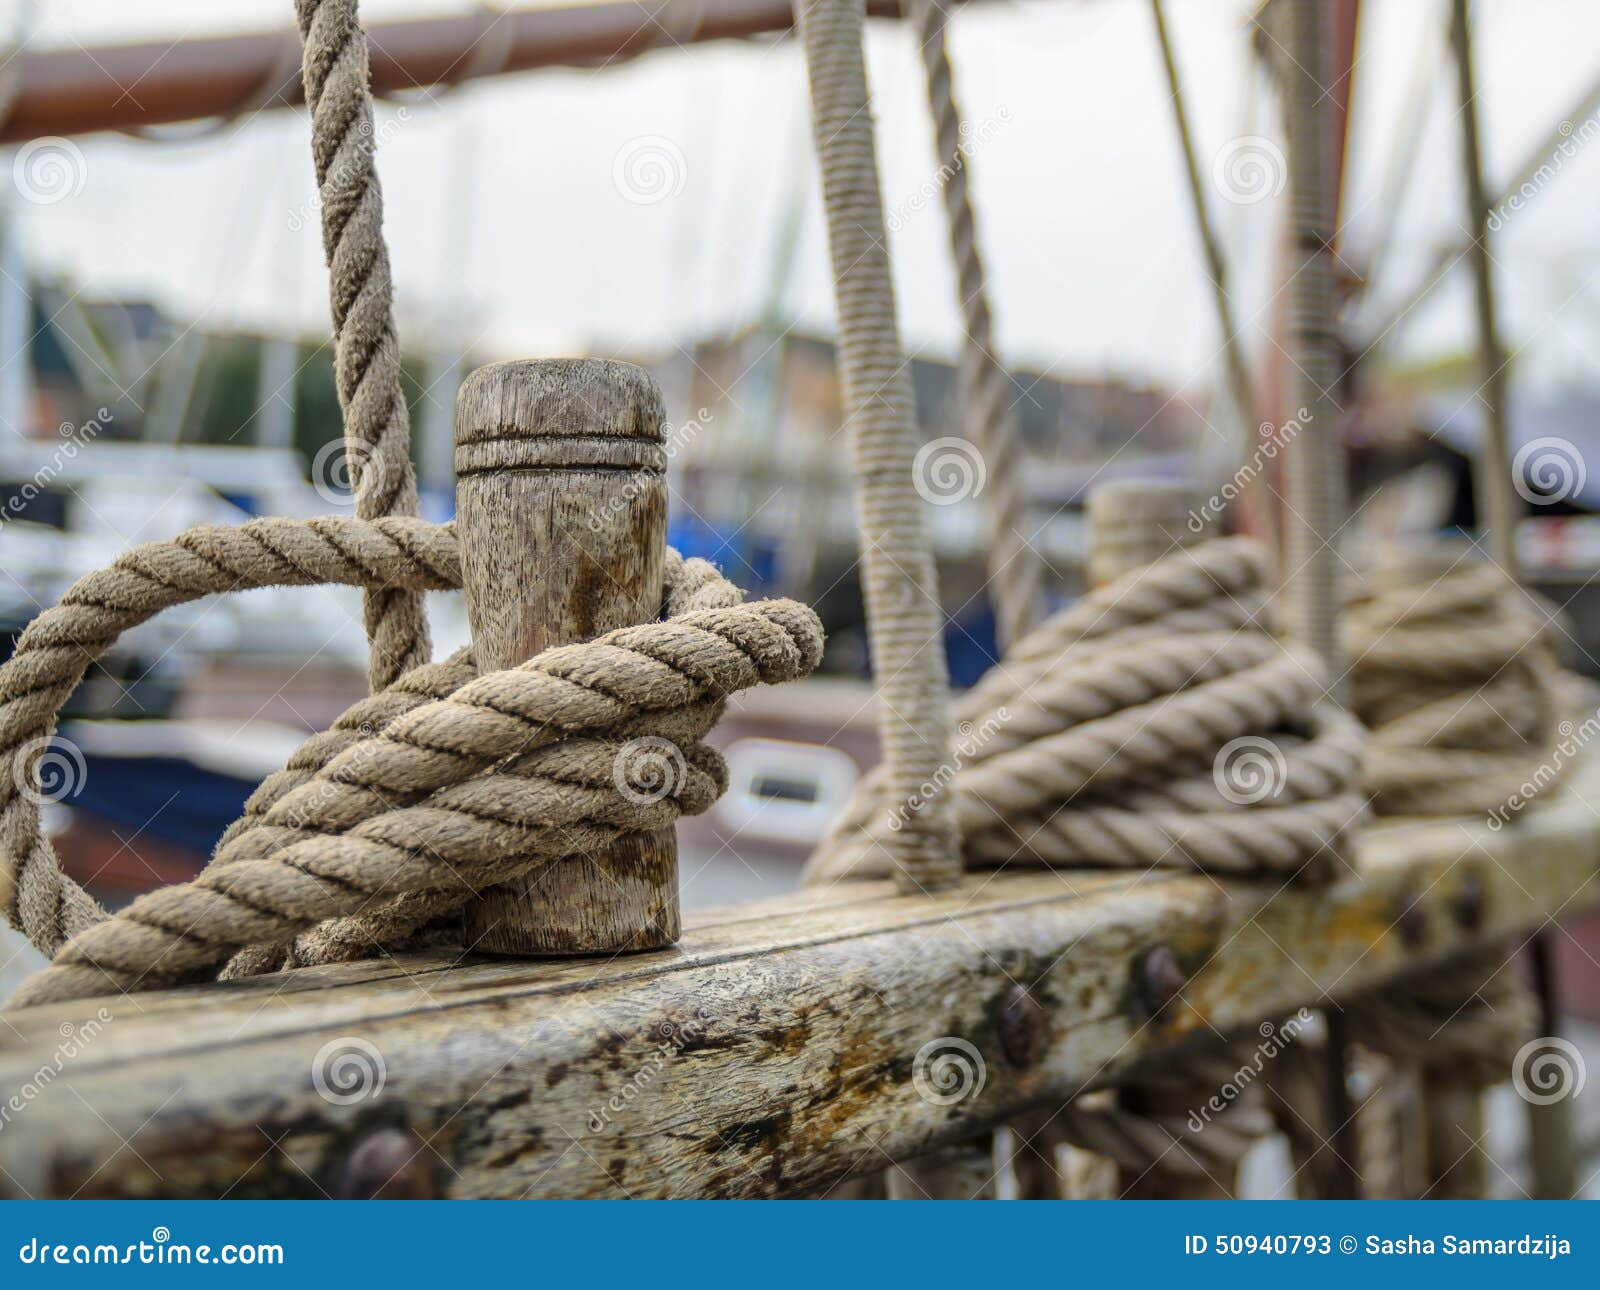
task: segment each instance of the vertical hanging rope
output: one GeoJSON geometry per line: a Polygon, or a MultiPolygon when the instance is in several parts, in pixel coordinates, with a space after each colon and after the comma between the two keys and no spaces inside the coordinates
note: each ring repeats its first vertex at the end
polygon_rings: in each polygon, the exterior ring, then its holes
{"type": "Polygon", "coordinates": [[[961,115],[954,97],[952,70],[946,45],[947,13],[936,0],[911,0],[910,13],[914,20],[926,75],[928,100],[935,127],[936,155],[944,176],[942,191],[964,325],[959,364],[966,424],[976,436],[987,474],[987,491],[991,517],[987,591],[997,619],[998,646],[1002,652],[1039,622],[1042,615],[1042,568],[1036,551],[1029,545],[1030,529],[1022,469],[1022,448],[1011,406],[1010,379],[996,352],[986,276],[978,245],[961,115]]]}
{"type": "MultiPolygon", "coordinates": [[[[344,418],[344,439],[358,518],[417,515],[418,498],[410,454],[409,412],[400,385],[400,353],[394,325],[390,263],[382,232],[382,194],[374,164],[374,131],[366,39],[358,18],[356,0],[296,0],[296,15],[303,47],[303,79],[312,119],[312,150],[321,203],[324,249],[329,270],[337,391],[344,418]]],[[[421,593],[396,589],[365,592],[365,624],[370,644],[369,687],[375,692],[392,683],[402,672],[428,661],[430,649],[421,593]]]]}
{"type": "Polygon", "coordinates": [[[1294,256],[1290,309],[1290,341],[1300,391],[1296,405],[1310,410],[1308,425],[1286,455],[1291,514],[1288,527],[1287,622],[1291,639],[1318,652],[1335,682],[1341,675],[1339,560],[1333,544],[1345,512],[1341,412],[1337,390],[1341,362],[1333,309],[1333,241],[1335,221],[1330,185],[1327,114],[1321,108],[1326,96],[1325,10],[1316,0],[1290,0],[1290,58],[1286,60],[1291,219],[1294,256]]]}
{"type": "Polygon", "coordinates": [[[883,705],[879,726],[891,819],[883,843],[894,862],[898,880],[911,887],[930,888],[952,883],[961,872],[961,859],[945,789],[949,721],[948,676],[942,641],[942,619],[931,543],[913,477],[915,446],[909,368],[899,343],[862,45],[864,0],[800,0],[796,15],[805,48],[813,107],[813,132],[821,173],[838,317],[847,425],[851,431],[870,649],[883,705]]]}

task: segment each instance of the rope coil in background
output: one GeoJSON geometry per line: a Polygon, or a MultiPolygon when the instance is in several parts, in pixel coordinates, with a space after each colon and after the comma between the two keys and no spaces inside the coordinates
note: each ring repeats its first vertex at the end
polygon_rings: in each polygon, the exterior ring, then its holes
{"type": "MultiPolygon", "coordinates": [[[[1323,880],[1337,871],[1344,837],[1362,818],[1363,733],[1353,719],[1325,699],[1326,679],[1315,658],[1279,647],[1264,623],[1266,554],[1248,539],[1222,539],[1185,549],[1091,592],[1017,643],[1010,656],[956,703],[959,736],[948,785],[968,862],[975,867],[1164,866],[1235,875],[1270,873],[1323,880]]],[[[808,863],[808,882],[885,874],[894,818],[884,775],[866,775],[834,828],[808,863]]]]}

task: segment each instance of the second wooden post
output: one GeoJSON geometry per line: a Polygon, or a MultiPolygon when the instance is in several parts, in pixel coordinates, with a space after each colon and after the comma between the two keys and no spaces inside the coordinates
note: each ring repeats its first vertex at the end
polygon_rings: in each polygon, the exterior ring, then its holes
{"type": "MultiPolygon", "coordinates": [[[[479,368],[463,382],[456,404],[457,522],[465,592],[477,666],[482,673],[517,666],[542,650],[657,618],[662,598],[666,521],[662,394],[646,371],[625,363],[589,359],[507,362],[479,368]]],[[[542,862],[516,882],[487,890],[465,910],[465,944],[479,951],[526,956],[599,954],[660,948],[679,936],[676,836],[671,829],[621,838],[603,851],[542,862]]]]}

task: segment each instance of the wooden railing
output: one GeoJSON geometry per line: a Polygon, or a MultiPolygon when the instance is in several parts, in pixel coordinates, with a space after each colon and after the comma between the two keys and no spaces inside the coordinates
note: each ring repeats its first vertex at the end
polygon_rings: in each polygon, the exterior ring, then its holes
{"type": "Polygon", "coordinates": [[[1345,1002],[1465,948],[1503,941],[1600,903],[1600,817],[1585,803],[1600,783],[1592,757],[1558,790],[1499,831],[1469,819],[1380,826],[1361,841],[1357,871],[1327,890],[1119,872],[970,877],[950,893],[909,897],[866,882],[690,918],[676,948],[597,961],[513,961],[421,955],[11,1013],[0,1033],[0,1191],[21,1195],[136,1195],[795,1196],[871,1173],[1117,1078],[1143,1055],[1329,1001],[1345,1002]],[[971,1065],[961,1096],[930,1096],[922,1068],[939,1043],[971,1065]]]}

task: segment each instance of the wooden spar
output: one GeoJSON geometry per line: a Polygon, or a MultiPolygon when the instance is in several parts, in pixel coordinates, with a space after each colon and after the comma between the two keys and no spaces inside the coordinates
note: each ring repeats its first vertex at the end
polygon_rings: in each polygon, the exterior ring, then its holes
{"type": "MultiPolygon", "coordinates": [[[[0,145],[48,135],[67,136],[103,130],[130,130],[301,104],[299,39],[291,29],[280,32],[94,47],[21,52],[7,70],[17,78],[15,98],[0,124],[0,145]]],[[[669,1],[659,4],[611,3],[505,12],[467,11],[449,17],[373,24],[368,28],[373,93],[385,96],[484,77],[556,66],[605,66],[660,49],[788,31],[793,21],[790,0],[694,0],[680,8],[669,1]]],[[[899,0],[868,0],[869,17],[900,18],[899,0]]]]}
{"type": "MultiPolygon", "coordinates": [[[[504,362],[475,370],[462,384],[457,401],[455,468],[463,582],[479,672],[513,668],[546,648],[572,643],[660,616],[666,525],[662,395],[647,372],[630,364],[597,359],[504,362]]],[[[549,859],[513,883],[483,892],[464,912],[465,945],[479,951],[526,955],[612,953],[669,946],[680,934],[676,834],[668,830],[622,837],[603,852],[549,859]]],[[[617,755],[617,782],[660,797],[684,771],[683,752],[663,738],[644,738],[622,746],[617,755]]]]}
{"type": "Polygon", "coordinates": [[[336,1190],[375,1131],[414,1135],[430,1177],[407,1185],[452,1196],[799,1195],[908,1159],[1120,1077],[1135,1059],[1193,1036],[1235,1031],[1326,998],[1349,1002],[1409,971],[1600,904],[1600,821],[1585,803],[1600,790],[1600,760],[1585,755],[1562,788],[1499,831],[1465,818],[1382,825],[1361,838],[1357,873],[1326,889],[1140,873],[972,875],[947,893],[898,896],[889,883],[849,884],[693,918],[680,945],[669,952],[592,961],[485,961],[463,964],[444,952],[294,971],[237,982],[13,1011],[0,1031],[0,1089],[31,1091],[0,1132],[0,1193],[44,1195],[318,1195],[336,1190]],[[951,1038],[969,1044],[981,1060],[961,1097],[918,1080],[918,1055],[951,1038]],[[1186,976],[1177,999],[1155,1024],[1140,1010],[1139,969],[1154,948],[1167,946],[1186,976]],[[1019,981],[1036,1004],[1026,1045],[1002,1041],[1005,1007],[1019,981]],[[339,1053],[365,1058],[364,1076],[329,1079],[339,1053]],[[61,1057],[68,1023],[81,1039],[61,1057]]]}

